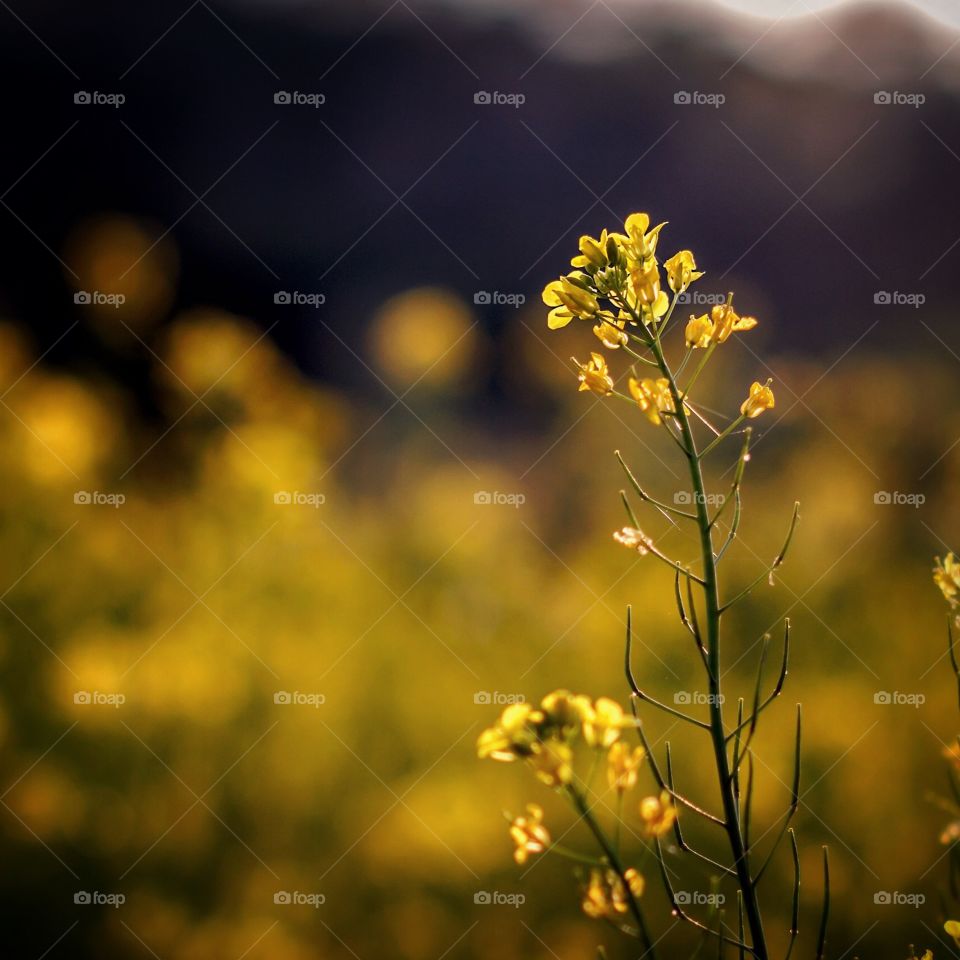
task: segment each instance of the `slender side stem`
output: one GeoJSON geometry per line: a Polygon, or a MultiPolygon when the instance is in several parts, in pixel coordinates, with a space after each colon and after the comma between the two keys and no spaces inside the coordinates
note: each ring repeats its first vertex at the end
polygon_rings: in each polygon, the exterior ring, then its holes
{"type": "Polygon", "coordinates": [[[611,869],[616,873],[623,888],[630,911],[636,922],[644,945],[644,952],[642,956],[656,960],[655,946],[646,923],[644,915],[625,875],[625,870],[618,854],[595,818],[583,794],[572,785],[568,785],[567,791],[576,809],[596,839],[611,869]]]}
{"type": "Polygon", "coordinates": [[[699,528],[706,614],[706,644],[708,655],[708,679],[710,687],[710,729],[723,809],[724,828],[727,834],[739,886],[743,892],[744,906],[754,954],[759,960],[768,960],[768,951],[757,894],[750,871],[726,744],[721,687],[720,636],[721,608],[711,522],[708,511],[705,486],[700,457],[679,388],[658,341],[654,340],[651,346],[662,373],[668,381],[687,457],[699,528]]]}

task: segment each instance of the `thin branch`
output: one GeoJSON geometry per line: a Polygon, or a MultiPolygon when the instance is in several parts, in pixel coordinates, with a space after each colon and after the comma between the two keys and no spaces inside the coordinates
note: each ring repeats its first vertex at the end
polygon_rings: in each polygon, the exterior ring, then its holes
{"type": "Polygon", "coordinates": [[[816,960],[823,960],[825,952],[826,937],[830,903],[830,882],[828,849],[825,844],[823,848],[823,859],[824,893],[816,956],[816,960]]]}
{"type": "MultiPolygon", "coordinates": [[[[785,624],[782,660],[777,682],[773,690],[759,706],[755,705],[755,709],[749,718],[743,724],[755,726],[757,718],[774,700],[778,698],[783,689],[788,672],[789,662],[791,621],[786,617],[785,624]]],[[[728,743],[740,729],[739,724],[737,728],[727,736],[728,743]]]]}
{"type": "Polygon", "coordinates": [[[643,489],[630,469],[624,460],[619,450],[615,450],[615,455],[632,486],[639,497],[644,501],[654,506],[664,512],[668,512],[681,517],[694,521],[697,519],[695,515],[664,503],[651,496],[643,489]]]}
{"type": "Polygon", "coordinates": [[[794,869],[794,884],[793,891],[790,936],[790,942],[784,960],[789,960],[799,933],[800,872],[800,861],[798,848],[794,830],[790,828],[789,832],[794,869]]]}

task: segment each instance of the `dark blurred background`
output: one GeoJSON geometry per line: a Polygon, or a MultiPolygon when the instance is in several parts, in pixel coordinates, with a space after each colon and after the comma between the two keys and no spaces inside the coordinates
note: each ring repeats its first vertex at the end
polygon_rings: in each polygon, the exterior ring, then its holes
{"type": "MultiPolygon", "coordinates": [[[[731,345],[703,385],[717,409],[735,409],[751,379],[774,377],[778,408],[761,423],[740,562],[744,582],[776,548],[793,499],[805,504],[793,567],[731,629],[733,677],[749,693],[757,640],[790,613],[799,637],[789,696],[760,746],[769,764],[757,811],[773,820],[786,799],[793,700],[809,711],[803,837],[805,937],[815,922],[819,843],[831,843],[836,867],[830,956],[904,953],[940,936],[945,775],[939,754],[957,728],[938,599],[929,582],[930,558],[958,542],[960,347],[953,302],[960,251],[960,20],[953,9],[906,5],[772,3],[754,16],[713,2],[379,2],[24,5],[0,8],[6,139],[0,158],[0,237],[7,252],[0,288],[3,466],[2,825],[6,952],[16,957],[589,957],[604,938],[618,957],[624,947],[581,915],[567,867],[551,862],[518,879],[500,811],[539,797],[517,772],[475,763],[472,747],[496,691],[535,698],[559,684],[624,699],[619,647],[628,600],[649,619],[639,667],[664,697],[692,675],[687,652],[676,641],[669,576],[627,563],[608,538],[621,520],[614,447],[668,497],[682,473],[648,425],[575,395],[568,357],[591,348],[583,331],[547,334],[539,291],[565,268],[579,235],[616,227],[635,209],[667,221],[663,255],[690,246],[705,271],[692,311],[729,290],[761,326],[731,345]],[[525,892],[521,909],[475,904],[477,891],[525,892]],[[479,490],[524,493],[519,510],[477,505],[479,490]],[[875,704],[875,693],[894,690],[927,698],[920,709],[875,704]],[[322,906],[274,903],[278,890],[323,895],[322,906]],[[81,892],[125,895],[120,908],[74,902],[81,892]],[[83,690],[124,695],[121,708],[75,700],[83,690]],[[278,690],[324,697],[322,707],[274,702],[278,690]],[[874,902],[879,892],[925,896],[922,907],[874,902]],[[324,498],[318,509],[274,499],[286,490],[324,498]]],[[[686,775],[710,797],[701,749],[651,717],[655,740],[688,750],[686,775]]],[[[778,945],[789,916],[789,860],[784,856],[767,905],[778,945]]],[[[649,913],[673,950],[695,942],[671,920],[651,872],[649,913]]],[[[655,531],[685,557],[694,546],[670,528],[655,531]]]]}

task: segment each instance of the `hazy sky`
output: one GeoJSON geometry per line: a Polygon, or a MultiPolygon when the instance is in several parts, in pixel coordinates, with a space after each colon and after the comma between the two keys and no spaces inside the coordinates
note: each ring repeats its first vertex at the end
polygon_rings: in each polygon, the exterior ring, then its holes
{"type": "MultiPolygon", "coordinates": [[[[812,10],[820,10],[839,5],[838,0],[717,0],[721,5],[752,14],[774,18],[784,16],[800,16],[812,10]]],[[[899,0],[902,5],[911,5],[947,23],[960,27],[960,0],[899,0]]]]}

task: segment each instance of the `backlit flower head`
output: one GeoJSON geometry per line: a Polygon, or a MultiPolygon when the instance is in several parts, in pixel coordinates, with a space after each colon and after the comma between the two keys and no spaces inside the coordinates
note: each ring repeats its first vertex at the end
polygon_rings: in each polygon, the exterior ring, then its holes
{"type": "Polygon", "coordinates": [[[645,798],[640,802],[639,811],[644,827],[644,833],[649,837],[655,837],[662,836],[671,829],[676,818],[676,809],[668,792],[663,790],[659,796],[650,796],[645,798]]]}
{"type": "Polygon", "coordinates": [[[952,552],[948,552],[944,558],[936,558],[936,563],[933,574],[934,581],[941,591],[951,607],[957,607],[960,602],[960,563],[952,552]]]}
{"type": "Polygon", "coordinates": [[[590,361],[582,364],[574,358],[573,359],[580,369],[578,376],[580,384],[579,391],[591,391],[601,396],[607,396],[613,391],[614,383],[609,373],[606,361],[602,354],[592,352],[590,361]]]}
{"type": "Polygon", "coordinates": [[[637,550],[640,555],[646,555],[649,551],[648,545],[650,541],[648,537],[642,531],[637,528],[625,526],[618,531],[614,532],[613,537],[615,541],[628,548],[637,550]]]}
{"type": "Polygon", "coordinates": [[[628,381],[628,389],[631,396],[637,403],[641,410],[654,425],[660,425],[662,412],[676,412],[669,386],[669,381],[665,378],[650,378],[638,379],[630,377],[628,381]]]}
{"type": "Polygon", "coordinates": [[[601,342],[604,346],[610,349],[616,349],[627,344],[630,340],[624,328],[625,320],[602,319],[599,323],[593,327],[593,333],[601,342]]]}
{"type": "Polygon", "coordinates": [[[498,723],[482,732],[477,741],[478,757],[508,762],[520,757],[529,755],[537,738],[536,726],[542,719],[542,714],[525,703],[507,705],[502,713],[498,723]]]}
{"type": "Polygon", "coordinates": [[[514,853],[514,859],[517,864],[524,864],[531,854],[537,854],[543,852],[552,842],[550,832],[542,825],[543,811],[539,805],[529,803],[526,808],[527,815],[514,818],[510,827],[510,835],[516,846],[514,853]]]}
{"type": "Polygon", "coordinates": [[[757,382],[752,383],[748,396],[741,406],[741,414],[746,417],[752,419],[760,415],[765,411],[774,408],[775,400],[773,392],[770,386],[771,381],[769,380],[764,384],[757,382]]]}
{"type": "Polygon", "coordinates": [[[593,319],[600,311],[599,303],[593,293],[579,285],[569,277],[563,277],[548,284],[543,290],[542,299],[545,304],[552,307],[548,315],[548,325],[552,330],[564,327],[575,317],[582,319],[593,319]]]}
{"type": "Polygon", "coordinates": [[[696,264],[693,253],[688,250],[681,250],[665,262],[664,266],[667,272],[668,283],[672,291],[678,294],[683,292],[689,287],[691,283],[703,277],[703,272],[696,269],[696,264]]]}
{"type": "Polygon", "coordinates": [[[555,787],[570,783],[573,777],[573,753],[571,748],[567,743],[550,739],[542,741],[538,741],[533,744],[528,760],[538,778],[548,786],[555,787]]]}
{"type": "Polygon", "coordinates": [[[589,746],[606,749],[613,745],[619,738],[621,729],[625,726],[625,717],[623,709],[617,702],[605,697],[600,697],[585,713],[582,720],[584,738],[589,746]]]}
{"type": "Polygon", "coordinates": [[[645,756],[645,752],[642,746],[630,747],[623,740],[619,740],[610,747],[608,754],[608,781],[611,788],[618,793],[623,793],[633,788],[637,782],[639,769],[645,756]]]}

